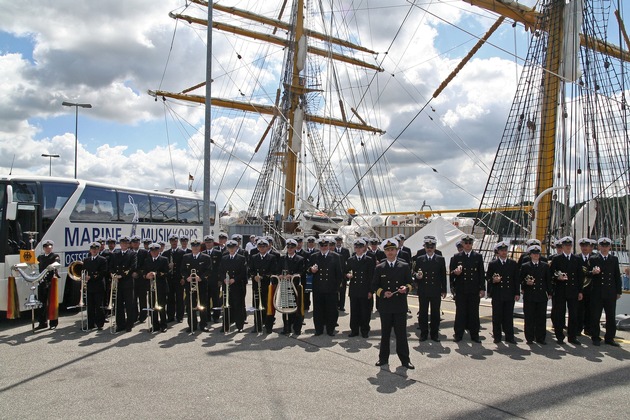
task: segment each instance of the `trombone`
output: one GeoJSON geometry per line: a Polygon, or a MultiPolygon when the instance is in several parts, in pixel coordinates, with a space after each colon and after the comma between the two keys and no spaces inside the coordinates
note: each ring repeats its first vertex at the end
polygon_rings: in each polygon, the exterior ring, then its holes
{"type": "Polygon", "coordinates": [[[153,315],[155,312],[159,312],[163,310],[163,307],[159,305],[158,299],[157,286],[157,272],[149,272],[153,277],[149,279],[150,285],[148,307],[143,309],[148,312],[147,321],[147,326],[150,333],[154,331],[153,319],[153,315]]]}
{"type": "Polygon", "coordinates": [[[262,332],[263,326],[263,321],[264,319],[263,314],[265,309],[262,303],[262,278],[258,272],[256,277],[258,277],[257,286],[257,297],[258,303],[256,308],[254,308],[255,322],[255,330],[258,332],[262,332]]]}
{"type": "Polygon", "coordinates": [[[190,282],[189,295],[190,311],[189,315],[190,321],[191,332],[193,332],[194,321],[193,319],[195,310],[200,312],[205,310],[205,306],[201,305],[199,293],[199,277],[196,269],[191,269],[190,276],[192,280],[190,282]],[[196,306],[193,307],[194,299],[193,294],[197,295],[196,296],[196,306]]]}
{"type": "Polygon", "coordinates": [[[73,280],[80,281],[80,299],[78,305],[67,307],[70,309],[79,308],[81,317],[81,330],[85,332],[89,331],[88,322],[86,315],[87,309],[87,271],[82,269],[83,265],[83,261],[75,261],[68,266],[68,276],[73,280]]]}
{"type": "Polygon", "coordinates": [[[116,321],[116,315],[115,311],[116,307],[117,292],[118,286],[118,278],[115,273],[111,273],[111,285],[110,290],[109,303],[106,309],[110,311],[110,331],[113,335],[116,331],[117,326],[116,321]]]}
{"type": "Polygon", "coordinates": [[[229,283],[230,277],[228,272],[226,275],[224,282],[225,287],[223,295],[222,317],[223,327],[223,333],[229,333],[231,324],[230,319],[230,312],[229,293],[230,287],[229,283]]]}

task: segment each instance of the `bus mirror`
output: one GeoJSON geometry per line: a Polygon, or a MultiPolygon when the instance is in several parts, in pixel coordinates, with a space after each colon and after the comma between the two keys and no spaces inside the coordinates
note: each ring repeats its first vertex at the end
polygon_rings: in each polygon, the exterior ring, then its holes
{"type": "Polygon", "coordinates": [[[12,185],[7,185],[6,189],[7,197],[7,204],[6,219],[9,220],[16,220],[17,214],[17,203],[13,201],[13,196],[12,185]]]}
{"type": "Polygon", "coordinates": [[[13,202],[9,202],[11,203],[7,203],[7,207],[6,218],[8,220],[16,220],[17,214],[17,207],[18,209],[17,203],[13,202]]]}

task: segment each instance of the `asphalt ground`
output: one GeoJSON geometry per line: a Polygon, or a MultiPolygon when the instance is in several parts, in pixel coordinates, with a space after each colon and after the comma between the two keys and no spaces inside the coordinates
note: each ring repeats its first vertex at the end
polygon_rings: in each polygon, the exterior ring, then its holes
{"type": "Polygon", "coordinates": [[[331,419],[436,418],[490,419],[495,418],[630,418],[630,332],[619,331],[617,339],[621,348],[604,345],[595,348],[585,336],[581,338],[583,346],[557,345],[549,334],[546,346],[524,344],[522,319],[515,319],[518,345],[493,344],[491,334],[491,308],[482,303],[482,344],[471,343],[467,334],[459,344],[451,341],[455,304],[447,299],[442,304],[441,342],[419,342],[416,322],[417,299],[410,297],[413,315],[409,316],[408,329],[413,370],[402,368],[395,354],[393,341],[389,367],[377,368],[380,327],[378,314],[374,314],[370,338],[348,337],[349,314],[341,313],[337,336],[315,336],[310,314],[300,337],[279,335],[282,323],[278,315],[273,334],[250,334],[254,319],[249,317],[245,332],[224,334],[219,331],[221,324],[213,324],[211,332],[191,335],[185,332],[186,324],[170,324],[167,333],[148,334],[145,324],[136,326],[132,332],[113,335],[108,330],[81,332],[79,314],[63,316],[57,329],[31,333],[30,320],[0,321],[0,419],[145,418],[331,419]]]}

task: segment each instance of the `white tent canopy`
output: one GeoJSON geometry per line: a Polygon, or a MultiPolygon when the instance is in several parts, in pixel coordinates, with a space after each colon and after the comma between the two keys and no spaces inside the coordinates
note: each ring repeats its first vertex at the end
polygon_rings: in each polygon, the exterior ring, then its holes
{"type": "Polygon", "coordinates": [[[428,235],[434,236],[437,241],[437,247],[442,253],[446,260],[447,267],[452,256],[457,252],[456,243],[465,233],[440,216],[430,220],[432,221],[421,229],[405,240],[405,245],[411,249],[413,257],[419,249],[423,248],[424,237],[428,235]]]}

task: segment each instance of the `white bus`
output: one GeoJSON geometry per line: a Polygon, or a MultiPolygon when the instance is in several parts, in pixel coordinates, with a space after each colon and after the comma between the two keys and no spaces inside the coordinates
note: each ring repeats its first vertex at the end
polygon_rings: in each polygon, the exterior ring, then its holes
{"type": "MultiPolygon", "coordinates": [[[[170,234],[185,235],[191,238],[203,239],[203,225],[202,221],[203,203],[201,194],[179,190],[164,192],[123,187],[81,180],[49,177],[21,176],[0,177],[0,311],[7,311],[8,277],[13,275],[11,271],[12,266],[20,262],[20,250],[31,249],[30,237],[34,238],[33,247],[35,256],[42,253],[42,241],[54,240],[54,252],[61,257],[61,264],[58,294],[61,309],[74,303],[63,300],[65,296],[69,296],[67,300],[75,300],[71,295],[79,296],[75,293],[64,294],[67,278],[67,266],[74,261],[84,258],[88,253],[89,243],[96,240],[135,235],[155,241],[167,241],[170,234]]],[[[30,284],[17,275],[16,282],[21,311],[27,310],[24,305],[30,292],[30,284]]],[[[210,202],[211,235],[218,231],[215,202],[210,202]]]]}

